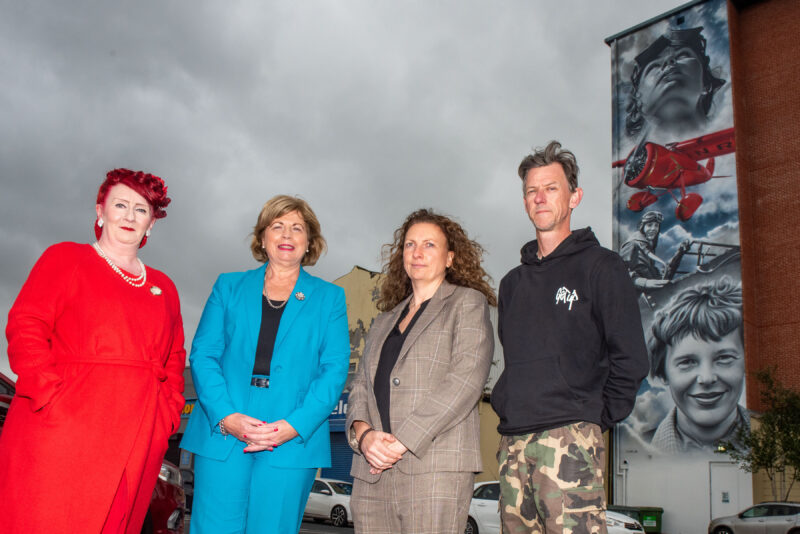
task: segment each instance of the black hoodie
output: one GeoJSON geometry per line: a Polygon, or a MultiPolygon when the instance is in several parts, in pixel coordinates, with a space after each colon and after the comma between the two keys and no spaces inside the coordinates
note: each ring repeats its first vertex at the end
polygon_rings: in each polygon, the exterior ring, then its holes
{"type": "Polygon", "coordinates": [[[604,430],[625,418],[631,412],[641,380],[647,375],[649,365],[635,290],[623,261],[617,254],[600,246],[590,228],[574,231],[552,252],[541,260],[537,258],[538,244],[535,239],[522,248],[522,264],[512,270],[502,279],[499,290],[499,337],[504,349],[505,368],[492,392],[491,403],[500,418],[498,433],[505,435],[517,435],[543,431],[582,421],[596,423],[604,430]]]}

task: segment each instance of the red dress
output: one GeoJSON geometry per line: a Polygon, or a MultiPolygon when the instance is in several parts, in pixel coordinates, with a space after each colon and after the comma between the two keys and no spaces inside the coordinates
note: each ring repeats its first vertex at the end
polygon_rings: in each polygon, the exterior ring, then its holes
{"type": "Polygon", "coordinates": [[[88,244],[62,243],[50,247],[36,263],[10,311],[7,325],[8,353],[11,369],[18,375],[17,388],[0,440],[0,530],[5,533],[100,532],[118,489],[128,505],[126,532],[140,532],[170,434],[179,427],[183,398],[185,354],[178,295],[174,284],[162,273],[148,267],[146,285],[137,288],[127,284],[88,244]]]}

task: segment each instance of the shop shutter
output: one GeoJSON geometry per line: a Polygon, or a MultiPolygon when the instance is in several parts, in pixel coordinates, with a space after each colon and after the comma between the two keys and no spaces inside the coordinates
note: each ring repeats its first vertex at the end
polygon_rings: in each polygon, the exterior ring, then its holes
{"type": "Polygon", "coordinates": [[[331,444],[332,466],[328,468],[321,469],[321,477],[325,478],[329,478],[351,482],[353,480],[350,474],[353,453],[347,442],[345,432],[330,432],[330,438],[331,444]]]}

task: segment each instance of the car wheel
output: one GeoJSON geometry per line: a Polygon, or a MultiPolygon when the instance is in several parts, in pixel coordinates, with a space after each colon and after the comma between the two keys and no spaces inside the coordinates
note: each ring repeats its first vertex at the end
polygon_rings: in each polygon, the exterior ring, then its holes
{"type": "Polygon", "coordinates": [[[475,521],[472,517],[468,517],[467,524],[464,533],[467,534],[478,534],[478,529],[477,525],[475,521]]]}
{"type": "Polygon", "coordinates": [[[345,508],[340,505],[336,505],[332,510],[330,516],[331,521],[334,527],[345,527],[347,524],[347,513],[345,508]]]}
{"type": "Polygon", "coordinates": [[[720,526],[722,527],[718,527],[714,530],[714,534],[733,534],[733,532],[731,528],[726,526],[720,526]]]}

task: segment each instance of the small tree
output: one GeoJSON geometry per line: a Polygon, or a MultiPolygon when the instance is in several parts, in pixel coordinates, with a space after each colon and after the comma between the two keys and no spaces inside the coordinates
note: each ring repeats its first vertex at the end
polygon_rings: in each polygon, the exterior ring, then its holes
{"type": "Polygon", "coordinates": [[[763,469],[770,481],[772,493],[775,500],[787,501],[793,484],[800,479],[800,394],[782,385],[774,376],[774,368],[767,368],[754,374],[761,385],[760,396],[765,410],[758,418],[759,425],[752,427],[740,427],[734,441],[722,441],[718,452],[727,453],[744,471],[752,473],[763,469]]]}

